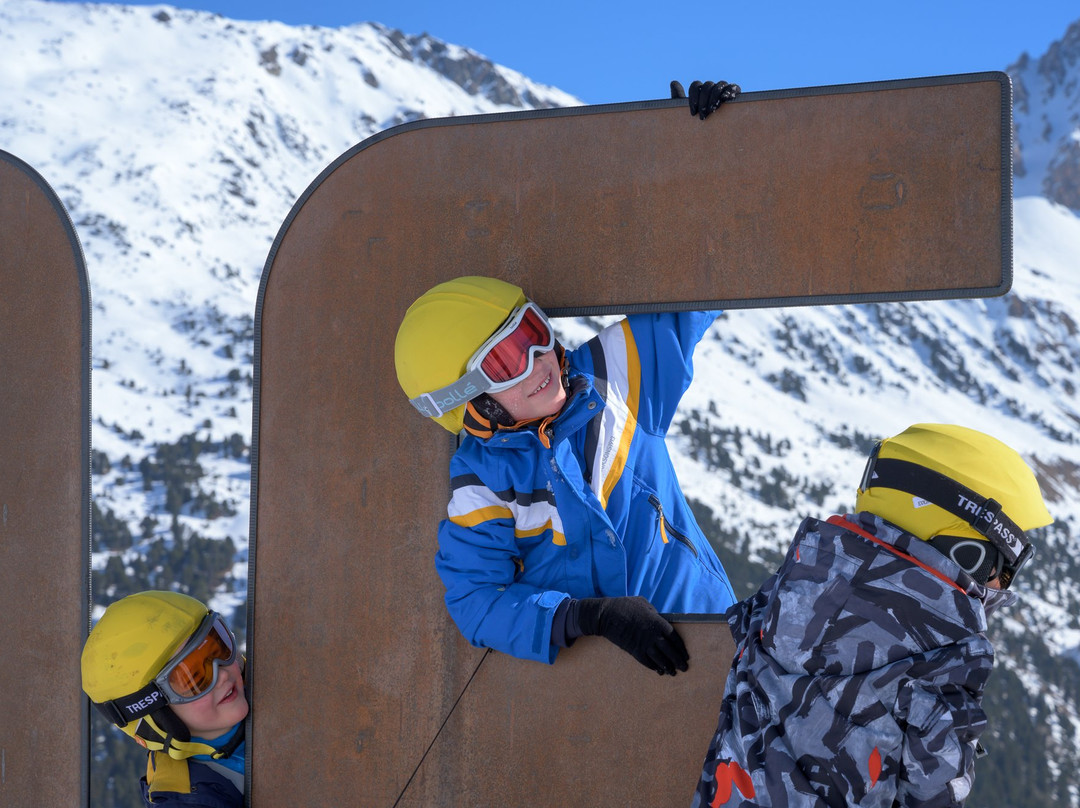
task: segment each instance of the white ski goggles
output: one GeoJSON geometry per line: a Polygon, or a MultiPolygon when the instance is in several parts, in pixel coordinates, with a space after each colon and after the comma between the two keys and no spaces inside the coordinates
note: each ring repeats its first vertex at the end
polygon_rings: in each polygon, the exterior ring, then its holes
{"type": "Polygon", "coordinates": [[[553,350],[555,342],[554,332],[545,314],[535,303],[530,301],[515,309],[504,323],[483,343],[466,364],[466,373],[452,384],[414,398],[409,401],[425,417],[438,417],[485,393],[499,392],[513,387],[532,373],[536,356],[553,350]]]}

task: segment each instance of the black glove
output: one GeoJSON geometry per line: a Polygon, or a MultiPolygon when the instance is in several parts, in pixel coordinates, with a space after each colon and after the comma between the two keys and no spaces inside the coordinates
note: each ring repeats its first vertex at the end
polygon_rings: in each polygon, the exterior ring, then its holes
{"type": "Polygon", "coordinates": [[[570,606],[569,623],[580,629],[581,634],[602,636],[629,653],[642,664],[660,674],[676,675],[677,670],[684,671],[688,669],[688,652],[681,638],[672,625],[666,621],[644,597],[636,596],[589,598],[573,601],[570,606]]]}
{"type": "Polygon", "coordinates": [[[741,91],[740,86],[722,81],[716,83],[695,81],[690,85],[689,94],[685,92],[680,82],[673,80],[670,84],[672,99],[684,98],[688,100],[691,115],[697,115],[703,120],[724,102],[734,99],[741,91]]]}

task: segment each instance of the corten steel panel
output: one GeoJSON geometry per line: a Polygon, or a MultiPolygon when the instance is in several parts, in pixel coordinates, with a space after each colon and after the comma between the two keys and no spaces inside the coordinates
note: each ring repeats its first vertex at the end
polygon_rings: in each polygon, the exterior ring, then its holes
{"type": "MultiPolygon", "coordinates": [[[[295,204],[269,255],[257,304],[249,631],[253,701],[249,791],[259,808],[322,801],[392,806],[482,658],[449,622],[433,563],[436,523],[445,513],[453,437],[411,411],[395,380],[392,342],[407,305],[433,284],[464,273],[492,274],[517,283],[552,314],[758,306],[986,295],[1004,292],[1011,281],[1010,91],[1007,76],[996,73],[784,92],[748,93],[702,122],[687,113],[685,102],[667,100],[406,124],[363,142],[330,165],[295,204]]],[[[621,750],[582,763],[609,773],[621,750]]],[[[687,717],[666,712],[671,734],[687,717]]]]}
{"type": "Polygon", "coordinates": [[[79,657],[89,626],[90,461],[89,452],[89,288],[81,249],[67,213],[42,177],[22,161],[0,150],[0,612],[5,616],[0,622],[0,806],[87,805],[89,790],[88,704],[80,689],[79,657]],[[43,705],[55,720],[43,720],[43,705]]]}
{"type": "Polygon", "coordinates": [[[600,805],[689,806],[716,725],[734,647],[726,622],[674,622],[691,653],[691,669],[674,677],[658,677],[603,639],[585,638],[563,652],[553,667],[520,660],[493,652],[487,655],[397,804],[400,808],[438,806],[527,806],[600,805]]]}

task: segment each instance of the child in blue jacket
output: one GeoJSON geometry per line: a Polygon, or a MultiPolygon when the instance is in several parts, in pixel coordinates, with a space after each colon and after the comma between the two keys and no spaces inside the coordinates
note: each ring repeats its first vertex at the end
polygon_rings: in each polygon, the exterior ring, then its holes
{"type": "Polygon", "coordinates": [[[543,312],[518,287],[493,278],[471,276],[439,284],[419,298],[407,311],[396,338],[395,357],[399,382],[416,409],[463,439],[450,464],[452,498],[438,532],[437,569],[446,587],[446,606],[465,637],[475,646],[492,648],[523,658],[553,662],[559,650],[583,635],[602,635],[661,675],[687,669],[688,655],[679,635],[659,613],[722,613],[735,601],[723,567],[699,528],[681,490],[664,441],[678,402],[693,378],[692,351],[718,313],[702,312],[632,315],[607,328],[574,352],[559,345],[543,312]]]}

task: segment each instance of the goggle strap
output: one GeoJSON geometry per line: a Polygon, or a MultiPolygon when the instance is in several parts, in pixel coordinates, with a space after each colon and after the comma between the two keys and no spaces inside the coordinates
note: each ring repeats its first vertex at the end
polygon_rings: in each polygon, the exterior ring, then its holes
{"type": "Polygon", "coordinates": [[[426,417],[438,417],[463,405],[485,392],[490,386],[482,371],[478,367],[468,372],[453,383],[410,400],[410,404],[426,417]]]}
{"type": "Polygon", "coordinates": [[[926,500],[961,519],[986,538],[1004,556],[1006,563],[1015,568],[1032,554],[1031,547],[1024,532],[1002,511],[1002,506],[991,498],[986,498],[951,478],[920,465],[903,460],[875,458],[868,468],[864,481],[864,489],[879,486],[895,489],[926,500]]]}
{"type": "Polygon", "coordinates": [[[116,726],[122,726],[126,723],[120,710],[113,701],[101,703],[91,701],[92,706],[100,712],[108,721],[116,726]]]}
{"type": "Polygon", "coordinates": [[[117,726],[121,727],[137,719],[145,716],[164,706],[168,703],[166,695],[162,692],[155,682],[151,681],[140,690],[128,696],[115,699],[102,703],[92,702],[105,716],[111,722],[117,726]]]}

